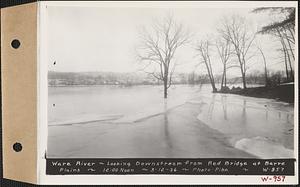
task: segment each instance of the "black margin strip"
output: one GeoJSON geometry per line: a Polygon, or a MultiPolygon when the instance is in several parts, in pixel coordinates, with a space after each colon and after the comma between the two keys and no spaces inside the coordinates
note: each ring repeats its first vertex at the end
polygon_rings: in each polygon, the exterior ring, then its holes
{"type": "Polygon", "coordinates": [[[1,8],[4,8],[18,5],[30,3],[39,1],[37,0],[1,0],[1,8]]]}

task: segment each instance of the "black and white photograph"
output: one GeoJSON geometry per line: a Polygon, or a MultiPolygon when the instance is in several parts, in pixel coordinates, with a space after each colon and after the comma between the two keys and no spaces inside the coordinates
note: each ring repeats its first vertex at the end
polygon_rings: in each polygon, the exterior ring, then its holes
{"type": "Polygon", "coordinates": [[[143,1],[133,6],[88,6],[46,6],[47,31],[45,39],[47,54],[45,62],[48,66],[47,147],[46,158],[208,158],[295,159],[295,133],[294,110],[295,82],[297,78],[297,27],[295,17],[296,7],[284,6],[264,6],[257,2],[256,6],[234,6],[235,3],[216,6],[170,6],[166,3],[162,6],[142,7],[143,1]]]}

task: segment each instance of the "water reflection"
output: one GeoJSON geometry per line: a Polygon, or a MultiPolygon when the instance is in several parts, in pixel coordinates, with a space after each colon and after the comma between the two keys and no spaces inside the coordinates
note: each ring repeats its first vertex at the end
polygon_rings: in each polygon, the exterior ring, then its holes
{"type": "Polygon", "coordinates": [[[212,119],[213,117],[213,113],[215,102],[215,96],[217,95],[213,94],[212,97],[211,101],[209,105],[208,114],[209,119],[212,119]]]}
{"type": "Polygon", "coordinates": [[[242,115],[242,120],[245,124],[247,121],[247,112],[246,114],[247,103],[246,99],[243,99],[242,115]]]}
{"type": "Polygon", "coordinates": [[[228,119],[227,114],[227,96],[226,95],[222,95],[221,98],[222,105],[224,117],[224,120],[227,120],[228,119]]]}
{"type": "Polygon", "coordinates": [[[164,142],[167,148],[165,149],[166,153],[165,155],[167,156],[171,156],[172,155],[171,151],[173,146],[172,147],[172,143],[169,130],[169,126],[168,111],[168,101],[166,98],[164,101],[164,114],[163,112],[164,126],[163,130],[164,132],[164,142]]]}
{"type": "Polygon", "coordinates": [[[265,107],[266,115],[266,120],[268,120],[268,106],[265,107]]]}
{"type": "Polygon", "coordinates": [[[293,106],[286,105],[286,104],[266,99],[259,99],[233,95],[229,95],[213,94],[213,95],[202,100],[208,105],[202,105],[201,112],[198,116],[198,119],[202,121],[210,127],[217,130],[222,133],[227,135],[235,142],[245,138],[251,138],[260,137],[274,143],[283,145],[288,148],[293,148],[293,134],[289,132],[294,128],[293,117],[293,106]]]}

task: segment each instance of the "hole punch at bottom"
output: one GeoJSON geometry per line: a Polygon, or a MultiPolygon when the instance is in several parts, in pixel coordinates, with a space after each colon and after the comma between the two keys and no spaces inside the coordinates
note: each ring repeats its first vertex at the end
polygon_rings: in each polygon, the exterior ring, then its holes
{"type": "Polygon", "coordinates": [[[17,142],[15,144],[14,142],[13,149],[15,152],[20,152],[22,149],[22,144],[17,142]]]}

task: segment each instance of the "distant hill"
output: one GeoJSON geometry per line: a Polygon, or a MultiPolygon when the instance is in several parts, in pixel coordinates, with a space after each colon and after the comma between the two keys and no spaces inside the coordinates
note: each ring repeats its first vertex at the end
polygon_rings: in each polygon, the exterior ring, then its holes
{"type": "MultiPolygon", "coordinates": [[[[122,85],[126,86],[137,85],[154,85],[161,84],[163,83],[152,76],[142,72],[132,72],[128,73],[110,72],[60,72],[48,71],[48,86],[63,86],[86,85],[122,85]]],[[[194,73],[174,73],[172,80],[172,84],[201,84],[210,83],[207,75],[202,75],[194,73]]],[[[263,77],[260,76],[255,78],[251,78],[249,77],[247,82],[252,83],[257,83],[259,84],[263,83],[263,77]]],[[[228,84],[233,84],[240,83],[243,81],[239,76],[235,78],[228,78],[228,84]]],[[[222,75],[215,75],[215,82],[220,84],[222,75]]]]}
{"type": "Polygon", "coordinates": [[[126,73],[104,72],[57,72],[49,71],[48,74],[48,83],[50,86],[69,85],[116,85],[123,84],[121,85],[140,84],[144,83],[147,84],[152,84],[156,82],[153,78],[145,76],[146,75],[135,73],[126,73]]]}

